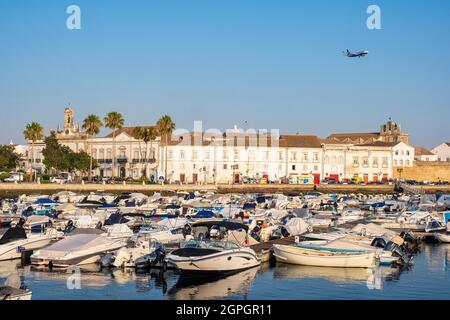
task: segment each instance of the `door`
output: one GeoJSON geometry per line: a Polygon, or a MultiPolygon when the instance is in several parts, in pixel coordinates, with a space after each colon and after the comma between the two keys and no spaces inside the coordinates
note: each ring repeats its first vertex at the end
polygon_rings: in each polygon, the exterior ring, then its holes
{"type": "Polygon", "coordinates": [[[378,177],[379,176],[375,175],[373,177],[373,182],[376,183],[378,182],[378,177]]]}
{"type": "Polygon", "coordinates": [[[387,174],[383,174],[382,181],[384,183],[386,183],[388,180],[388,175],[387,174]]]}
{"type": "Polygon", "coordinates": [[[234,183],[240,183],[240,174],[234,174],[234,183]]]}
{"type": "Polygon", "coordinates": [[[368,174],[364,174],[364,183],[367,184],[368,184],[369,180],[368,174]]]}
{"type": "Polygon", "coordinates": [[[198,181],[198,174],[194,173],[193,175],[193,179],[192,177],[193,180],[193,183],[197,183],[198,181]]]}
{"type": "Polygon", "coordinates": [[[180,182],[184,184],[185,182],[185,174],[180,174],[180,182]]]}
{"type": "Polygon", "coordinates": [[[320,184],[320,174],[316,174],[312,175],[314,176],[314,184],[316,185],[320,184]]]}
{"type": "Polygon", "coordinates": [[[126,177],[126,169],[123,167],[121,167],[120,170],[120,177],[123,179],[127,178],[126,177]]]}

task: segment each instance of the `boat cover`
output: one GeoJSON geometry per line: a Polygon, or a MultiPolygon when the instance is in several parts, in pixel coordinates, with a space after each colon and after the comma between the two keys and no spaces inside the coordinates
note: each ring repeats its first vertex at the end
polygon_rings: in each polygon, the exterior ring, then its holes
{"type": "Polygon", "coordinates": [[[33,226],[38,225],[47,224],[50,222],[50,218],[48,216],[32,215],[27,218],[25,224],[27,226],[33,226]]]}
{"type": "Polygon", "coordinates": [[[189,223],[189,222],[187,219],[183,218],[173,218],[171,219],[166,219],[162,220],[157,223],[160,226],[166,227],[170,230],[171,229],[175,229],[184,227],[185,225],[189,223]]]}
{"type": "Polygon", "coordinates": [[[39,251],[39,254],[49,258],[56,258],[64,255],[68,253],[90,249],[94,249],[95,247],[108,245],[112,243],[112,241],[106,237],[93,234],[79,234],[63,239],[52,245],[46,248],[39,251]]]}
{"type": "Polygon", "coordinates": [[[390,235],[388,236],[392,237],[398,234],[397,233],[393,231],[384,228],[376,224],[371,223],[369,224],[359,224],[355,226],[352,230],[354,232],[358,234],[362,234],[363,233],[367,236],[376,236],[380,237],[386,235],[390,235]]]}
{"type": "Polygon", "coordinates": [[[308,230],[309,224],[304,221],[303,219],[299,218],[293,218],[288,221],[288,223],[284,226],[291,236],[294,236],[303,234],[307,232],[308,232],[308,230]]]}

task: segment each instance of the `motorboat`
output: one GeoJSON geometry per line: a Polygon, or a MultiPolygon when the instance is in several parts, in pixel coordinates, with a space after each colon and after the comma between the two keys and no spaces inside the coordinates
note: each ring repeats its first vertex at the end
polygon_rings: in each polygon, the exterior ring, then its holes
{"type": "Polygon", "coordinates": [[[196,273],[205,274],[221,274],[234,273],[255,267],[260,265],[261,261],[252,248],[240,246],[235,242],[228,240],[228,231],[244,230],[248,235],[248,226],[238,222],[222,221],[203,221],[192,224],[193,231],[197,236],[187,242],[183,248],[175,250],[166,256],[167,266],[176,268],[184,274],[196,273]],[[209,236],[214,228],[221,236],[217,237],[214,241],[209,236]],[[205,232],[196,232],[195,229],[205,229],[205,232]]]}
{"type": "Polygon", "coordinates": [[[101,265],[104,267],[129,268],[134,268],[141,269],[151,267],[155,265],[159,262],[160,266],[164,260],[165,252],[165,248],[161,245],[152,241],[147,235],[139,235],[141,236],[131,238],[126,247],[123,247],[116,251],[103,256],[101,259],[101,265]]]}
{"type": "Polygon", "coordinates": [[[109,252],[117,250],[125,246],[126,242],[119,239],[112,239],[103,234],[102,235],[92,234],[79,234],[67,237],[48,247],[37,251],[31,257],[31,264],[39,266],[47,266],[59,268],[65,268],[71,266],[77,266],[100,262],[101,256],[109,252]]]}
{"type": "Polygon", "coordinates": [[[48,229],[41,233],[27,233],[23,227],[24,221],[22,218],[17,225],[8,229],[3,235],[0,240],[0,261],[7,260],[17,259],[21,258],[23,252],[38,250],[50,244],[52,241],[62,237],[62,232],[59,232],[54,229],[48,229]]]}
{"type": "Polygon", "coordinates": [[[277,261],[283,263],[303,265],[323,267],[341,267],[362,268],[375,267],[378,255],[377,252],[365,250],[337,249],[331,248],[321,248],[298,245],[293,246],[283,245],[273,245],[274,255],[277,261]]]}

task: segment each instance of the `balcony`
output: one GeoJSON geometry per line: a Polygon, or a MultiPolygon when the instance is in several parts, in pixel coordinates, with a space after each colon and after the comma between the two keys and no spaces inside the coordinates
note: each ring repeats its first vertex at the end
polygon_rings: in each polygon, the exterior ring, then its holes
{"type": "Polygon", "coordinates": [[[128,158],[124,157],[122,158],[117,158],[117,163],[120,164],[127,164],[128,162],[128,158]]]}

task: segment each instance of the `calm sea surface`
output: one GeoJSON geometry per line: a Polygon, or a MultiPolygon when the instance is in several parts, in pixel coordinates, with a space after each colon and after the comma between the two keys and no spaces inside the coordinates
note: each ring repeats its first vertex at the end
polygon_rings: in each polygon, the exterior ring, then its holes
{"type": "Polygon", "coordinates": [[[23,282],[33,292],[33,299],[61,299],[65,300],[78,299],[100,300],[105,299],[132,299],[136,300],[153,299],[258,299],[266,300],[291,299],[450,299],[450,245],[436,244],[423,244],[421,252],[415,256],[413,266],[406,271],[383,267],[371,270],[362,269],[326,268],[299,266],[279,264],[272,266],[268,264],[222,279],[212,279],[194,280],[184,279],[174,271],[162,272],[155,270],[139,273],[133,271],[113,270],[99,270],[99,266],[90,266],[81,272],[79,289],[68,289],[78,285],[76,275],[65,272],[54,272],[37,270],[30,266],[21,266],[19,261],[0,262],[0,284],[8,275],[17,270],[23,282]]]}

